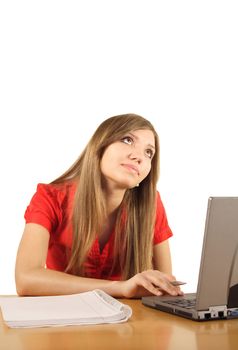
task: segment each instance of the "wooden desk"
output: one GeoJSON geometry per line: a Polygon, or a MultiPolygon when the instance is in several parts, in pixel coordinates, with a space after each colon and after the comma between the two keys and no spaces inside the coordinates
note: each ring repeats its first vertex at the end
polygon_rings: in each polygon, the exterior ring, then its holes
{"type": "Polygon", "coordinates": [[[164,313],[147,307],[143,305],[140,300],[123,300],[121,301],[131,306],[133,310],[133,315],[128,322],[120,324],[113,324],[82,326],[56,327],[52,328],[12,329],[8,328],[3,322],[1,315],[0,318],[0,350],[77,350],[97,349],[108,350],[133,350],[181,350],[238,350],[238,319],[225,321],[221,320],[200,323],[164,313]]]}

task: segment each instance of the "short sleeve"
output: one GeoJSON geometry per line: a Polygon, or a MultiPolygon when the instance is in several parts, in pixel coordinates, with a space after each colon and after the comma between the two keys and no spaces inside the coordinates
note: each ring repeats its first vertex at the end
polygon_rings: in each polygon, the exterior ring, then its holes
{"type": "Polygon", "coordinates": [[[157,199],[156,218],[154,234],[154,242],[153,240],[154,245],[155,245],[164,241],[173,235],[173,234],[169,226],[166,213],[164,207],[159,193],[157,191],[157,199]]]}
{"type": "Polygon", "coordinates": [[[58,223],[59,217],[58,219],[59,213],[57,200],[57,196],[51,185],[43,184],[38,184],[36,192],[33,196],[25,212],[24,216],[26,223],[35,223],[39,224],[43,226],[51,233],[56,227],[58,223]]]}

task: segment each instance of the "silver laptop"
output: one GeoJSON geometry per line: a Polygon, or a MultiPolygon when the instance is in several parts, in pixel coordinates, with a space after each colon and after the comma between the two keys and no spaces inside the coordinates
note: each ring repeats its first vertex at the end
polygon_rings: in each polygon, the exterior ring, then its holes
{"type": "Polygon", "coordinates": [[[218,319],[225,319],[238,318],[238,197],[210,197],[208,203],[205,229],[197,289],[197,293],[186,294],[183,296],[167,296],[169,295],[143,297],[141,302],[145,305],[153,308],[180,316],[199,321],[218,319]]]}

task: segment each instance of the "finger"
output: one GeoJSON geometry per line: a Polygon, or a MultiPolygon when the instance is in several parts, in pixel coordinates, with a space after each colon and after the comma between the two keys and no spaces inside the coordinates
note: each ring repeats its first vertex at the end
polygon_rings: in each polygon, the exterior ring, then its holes
{"type": "Polygon", "coordinates": [[[153,284],[160,290],[166,293],[174,296],[179,295],[179,291],[178,287],[173,286],[170,282],[165,279],[158,281],[154,281],[153,284]]]}
{"type": "Polygon", "coordinates": [[[178,287],[172,285],[168,277],[170,277],[171,280],[173,278],[172,277],[166,274],[156,270],[150,270],[142,272],[138,277],[144,282],[143,286],[146,282],[146,288],[152,292],[153,294],[160,295],[159,292],[164,292],[174,296],[179,295],[179,290],[177,289],[178,287]],[[157,293],[155,293],[155,290],[157,290],[157,293]]]}
{"type": "Polygon", "coordinates": [[[140,281],[139,283],[140,285],[151,293],[155,295],[160,296],[163,294],[161,289],[156,286],[153,283],[152,284],[150,280],[145,278],[144,276],[140,281]]]}

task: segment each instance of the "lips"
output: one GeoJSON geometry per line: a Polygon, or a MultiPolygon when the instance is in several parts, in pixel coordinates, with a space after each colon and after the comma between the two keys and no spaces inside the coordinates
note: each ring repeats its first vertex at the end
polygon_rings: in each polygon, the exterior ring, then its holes
{"type": "Polygon", "coordinates": [[[132,172],[136,173],[138,176],[140,175],[139,170],[135,165],[129,164],[122,164],[122,166],[126,168],[132,172]]]}

